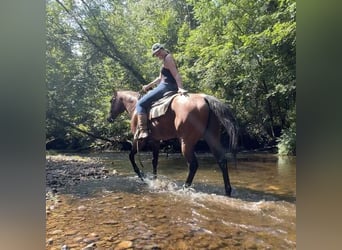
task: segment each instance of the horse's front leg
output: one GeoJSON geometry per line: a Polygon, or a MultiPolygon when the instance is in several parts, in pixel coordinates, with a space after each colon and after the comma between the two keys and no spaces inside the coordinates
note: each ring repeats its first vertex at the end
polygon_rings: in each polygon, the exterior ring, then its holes
{"type": "Polygon", "coordinates": [[[153,174],[153,178],[156,179],[157,177],[157,171],[159,155],[160,143],[160,141],[153,141],[152,144],[152,148],[153,156],[152,160],[153,174]]]}
{"type": "Polygon", "coordinates": [[[139,147],[139,151],[145,143],[145,142],[134,140],[132,144],[132,148],[129,155],[129,158],[133,168],[136,173],[141,180],[144,181],[145,174],[140,170],[135,161],[135,156],[138,151],[138,147],[139,147]]]}

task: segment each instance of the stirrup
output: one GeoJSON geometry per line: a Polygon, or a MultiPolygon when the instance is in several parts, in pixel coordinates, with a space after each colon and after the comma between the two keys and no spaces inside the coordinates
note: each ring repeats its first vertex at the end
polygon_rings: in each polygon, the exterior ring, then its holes
{"type": "Polygon", "coordinates": [[[137,129],[137,130],[134,136],[134,139],[138,140],[139,139],[144,139],[148,137],[148,132],[144,130],[137,129]]]}

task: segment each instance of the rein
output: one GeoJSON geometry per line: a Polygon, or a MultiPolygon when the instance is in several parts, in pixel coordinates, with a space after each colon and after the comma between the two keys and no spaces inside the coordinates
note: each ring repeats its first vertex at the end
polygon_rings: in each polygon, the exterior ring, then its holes
{"type": "Polygon", "coordinates": [[[138,100],[146,93],[142,90],[141,89],[138,93],[138,95],[137,100],[138,100]]]}

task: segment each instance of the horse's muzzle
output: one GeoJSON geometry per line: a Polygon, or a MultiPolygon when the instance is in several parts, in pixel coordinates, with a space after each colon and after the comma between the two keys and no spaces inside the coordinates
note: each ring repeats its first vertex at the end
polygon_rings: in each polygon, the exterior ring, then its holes
{"type": "Polygon", "coordinates": [[[111,117],[108,117],[107,120],[109,123],[113,123],[114,121],[115,120],[111,117]]]}

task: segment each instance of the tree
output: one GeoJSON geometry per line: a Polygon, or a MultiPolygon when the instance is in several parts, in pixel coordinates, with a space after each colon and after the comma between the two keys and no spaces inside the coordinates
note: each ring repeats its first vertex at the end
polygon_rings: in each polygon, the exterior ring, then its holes
{"type": "Polygon", "coordinates": [[[289,152],[295,143],[296,71],[295,62],[296,28],[295,22],[296,6],[293,0],[238,1],[234,0],[185,0],[181,1],[167,0],[156,1],[148,0],[97,0],[93,1],[85,0],[47,0],[47,97],[48,101],[47,114],[47,138],[59,137],[77,141],[81,144],[91,144],[94,140],[80,130],[99,137],[114,137],[119,140],[130,139],[128,116],[120,116],[114,125],[107,124],[106,118],[109,107],[109,100],[114,89],[125,89],[140,90],[142,86],[159,75],[160,63],[151,56],[150,46],[156,42],[163,43],[174,55],[183,78],[185,88],[193,92],[202,92],[214,95],[230,104],[238,117],[244,146],[248,148],[247,140],[255,142],[253,147],[261,147],[278,144],[290,145],[289,152]],[[63,125],[56,120],[62,120],[71,126],[63,125]],[[293,141],[289,144],[285,144],[289,137],[293,141]]]}
{"type": "Polygon", "coordinates": [[[185,73],[194,90],[203,90],[218,96],[226,100],[231,104],[238,115],[243,133],[253,137],[262,145],[272,144],[279,135],[281,130],[287,129],[291,123],[287,117],[288,112],[293,112],[295,104],[295,1],[220,1],[189,1],[193,6],[198,27],[188,32],[189,36],[183,39],[188,42],[184,49],[184,61],[188,63],[185,73]]]}

